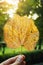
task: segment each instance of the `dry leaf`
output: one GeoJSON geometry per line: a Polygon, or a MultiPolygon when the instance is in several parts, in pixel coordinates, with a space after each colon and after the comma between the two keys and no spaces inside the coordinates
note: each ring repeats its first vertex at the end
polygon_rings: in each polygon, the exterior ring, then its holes
{"type": "Polygon", "coordinates": [[[22,44],[26,49],[31,51],[32,49],[33,51],[36,45],[37,40],[38,42],[39,36],[39,32],[36,26],[35,25],[33,20],[31,19],[26,18],[28,17],[20,17],[19,15],[15,15],[13,18],[13,19],[8,20],[4,27],[4,39],[8,47],[13,48],[17,48],[21,46],[22,44]]]}

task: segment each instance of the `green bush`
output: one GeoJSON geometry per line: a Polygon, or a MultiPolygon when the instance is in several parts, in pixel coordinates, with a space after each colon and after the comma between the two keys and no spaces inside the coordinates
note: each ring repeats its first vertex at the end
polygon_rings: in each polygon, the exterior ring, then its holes
{"type": "MultiPolygon", "coordinates": [[[[28,52],[23,52],[22,55],[23,53],[26,57],[26,59],[25,59],[27,63],[27,65],[35,64],[36,63],[43,62],[43,50],[36,50],[38,51],[28,52]]],[[[11,53],[8,54],[0,55],[0,63],[5,60],[14,56],[19,55],[19,51],[18,53],[14,53],[10,54],[11,53]]]]}

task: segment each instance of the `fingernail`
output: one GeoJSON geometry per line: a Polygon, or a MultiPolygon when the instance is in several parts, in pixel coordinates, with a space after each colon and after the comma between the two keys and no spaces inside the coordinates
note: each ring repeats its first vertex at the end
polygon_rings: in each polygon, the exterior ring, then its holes
{"type": "Polygon", "coordinates": [[[23,60],[23,56],[21,54],[17,59],[16,61],[21,63],[23,60]]]}

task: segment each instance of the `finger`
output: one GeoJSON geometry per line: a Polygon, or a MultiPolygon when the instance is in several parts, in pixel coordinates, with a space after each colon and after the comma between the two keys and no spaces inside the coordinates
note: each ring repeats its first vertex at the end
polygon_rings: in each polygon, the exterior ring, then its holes
{"type": "MultiPolygon", "coordinates": [[[[1,63],[1,65],[8,65],[14,63],[19,56],[22,56],[20,55],[13,57],[1,63]]],[[[23,57],[24,57],[24,56],[23,55],[23,57]]]]}
{"type": "Polygon", "coordinates": [[[20,62],[24,61],[25,57],[24,55],[19,55],[15,62],[20,62]]]}
{"type": "Polygon", "coordinates": [[[25,58],[25,56],[23,55],[22,55],[18,56],[18,57],[15,62],[16,63],[10,64],[13,65],[21,65],[21,62],[22,64],[25,58]]]}
{"type": "Polygon", "coordinates": [[[26,65],[26,62],[24,61],[19,65],[26,65]]]}
{"type": "Polygon", "coordinates": [[[9,65],[26,65],[26,62],[24,61],[20,63],[14,63],[9,65]]]}
{"type": "Polygon", "coordinates": [[[26,65],[26,64],[25,60],[23,63],[25,64],[22,65],[26,65]]]}
{"type": "Polygon", "coordinates": [[[14,60],[16,60],[18,56],[14,57],[13,57],[1,63],[1,65],[8,65],[14,62],[16,61],[14,60]]]}

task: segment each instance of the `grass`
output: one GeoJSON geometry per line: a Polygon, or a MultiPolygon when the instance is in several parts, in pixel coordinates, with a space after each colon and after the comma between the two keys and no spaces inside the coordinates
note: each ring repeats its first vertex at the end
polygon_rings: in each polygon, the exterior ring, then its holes
{"type": "MultiPolygon", "coordinates": [[[[5,54],[9,54],[9,53],[13,54],[14,53],[18,53],[18,51],[21,55],[22,52],[26,52],[27,51],[23,46],[21,51],[21,47],[16,49],[12,49],[7,47],[5,49],[5,54]]],[[[0,52],[0,55],[2,55],[2,49],[0,52]]]]}
{"type": "MultiPolygon", "coordinates": [[[[21,54],[23,52],[30,52],[28,51],[27,51],[23,46],[21,51],[21,47],[16,49],[12,49],[7,47],[5,49],[5,54],[10,54],[17,53],[21,54]]],[[[0,50],[0,55],[2,55],[2,51],[3,49],[0,50]]],[[[39,49],[35,50],[36,51],[39,49]]],[[[43,50],[43,47],[42,48],[43,50]]]]}

